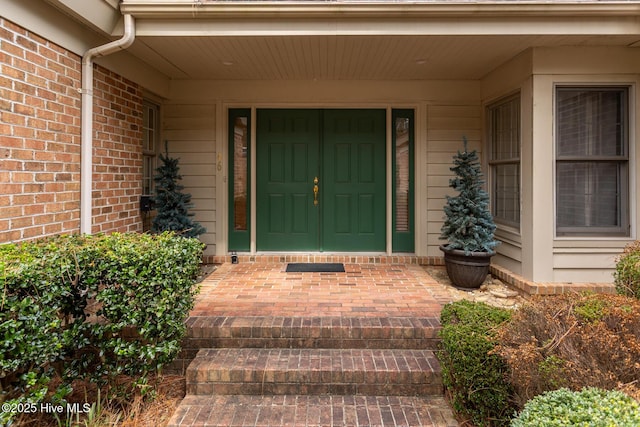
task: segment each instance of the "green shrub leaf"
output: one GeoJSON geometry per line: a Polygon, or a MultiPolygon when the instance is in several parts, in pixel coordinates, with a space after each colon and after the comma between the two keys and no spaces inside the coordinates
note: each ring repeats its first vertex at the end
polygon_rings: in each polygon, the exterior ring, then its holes
{"type": "Polygon", "coordinates": [[[559,427],[572,426],[595,427],[609,426],[616,427],[632,427],[640,425],[640,404],[625,394],[614,390],[610,391],[594,388],[586,388],[581,391],[572,391],[565,388],[540,394],[528,402],[517,418],[512,421],[511,427],[559,427]]]}
{"type": "Polygon", "coordinates": [[[442,339],[442,350],[437,354],[441,364],[444,384],[450,394],[454,410],[464,417],[469,417],[476,426],[494,426],[507,425],[515,408],[509,400],[512,393],[511,387],[506,380],[506,365],[502,359],[493,352],[497,344],[495,336],[499,326],[510,318],[511,314],[508,310],[495,308],[483,303],[476,303],[464,300],[445,305],[441,314],[442,329],[440,335],[442,339]]]}
{"type": "MultiPolygon", "coordinates": [[[[168,232],[156,235],[136,234],[131,233],[89,236],[62,236],[16,245],[0,245],[0,280],[3,287],[0,308],[0,402],[38,402],[44,399],[51,378],[56,375],[64,380],[52,396],[59,400],[71,391],[69,384],[76,379],[88,379],[97,383],[107,383],[122,373],[141,378],[170,362],[178,353],[185,330],[184,321],[193,305],[196,289],[194,285],[199,269],[203,244],[196,239],[186,238],[168,232]]],[[[8,423],[12,415],[3,414],[0,424],[8,423]]]]}

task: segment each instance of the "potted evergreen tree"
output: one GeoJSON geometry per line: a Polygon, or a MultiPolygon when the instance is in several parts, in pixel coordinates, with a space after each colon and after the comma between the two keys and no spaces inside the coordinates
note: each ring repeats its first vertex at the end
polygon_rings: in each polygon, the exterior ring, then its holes
{"type": "Polygon", "coordinates": [[[155,185],[155,194],[154,201],[157,213],[153,220],[152,227],[152,232],[174,231],[185,237],[197,237],[206,232],[206,229],[200,224],[192,219],[193,214],[188,211],[194,206],[191,202],[191,194],[183,192],[184,187],[178,183],[182,178],[179,172],[178,159],[169,157],[168,149],[165,145],[166,156],[160,155],[159,157],[162,163],[156,170],[159,173],[154,177],[155,185]]]}
{"type": "Polygon", "coordinates": [[[484,182],[476,150],[468,151],[466,136],[464,142],[464,152],[459,151],[453,158],[454,166],[449,169],[457,175],[448,182],[450,187],[460,193],[455,197],[447,196],[447,202],[444,208],[446,218],[441,231],[440,239],[448,240],[448,244],[441,245],[440,249],[444,252],[447,272],[454,285],[463,288],[478,288],[485,279],[489,271],[490,259],[495,253],[494,248],[500,243],[494,239],[494,232],[496,227],[489,209],[489,195],[483,188],[484,182]]]}

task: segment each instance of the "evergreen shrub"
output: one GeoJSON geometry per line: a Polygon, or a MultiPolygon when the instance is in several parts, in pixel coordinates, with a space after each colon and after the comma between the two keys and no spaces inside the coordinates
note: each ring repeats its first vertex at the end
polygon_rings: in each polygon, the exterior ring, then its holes
{"type": "Polygon", "coordinates": [[[198,240],[180,237],[170,233],[155,235],[115,234],[109,235],[61,236],[18,245],[10,244],[0,246],[0,281],[2,288],[0,307],[0,402],[16,409],[0,413],[0,425],[5,425],[20,412],[18,408],[34,408],[42,401],[60,402],[71,390],[72,380],[87,379],[100,384],[111,382],[120,374],[132,376],[143,383],[147,373],[155,371],[173,359],[179,351],[181,340],[186,331],[184,321],[193,305],[196,290],[194,284],[198,273],[203,246],[198,240]],[[52,377],[61,384],[53,390],[49,387],[52,377]]]}
{"type": "Polygon", "coordinates": [[[511,314],[509,310],[492,307],[486,304],[463,300],[445,305],[441,313],[442,328],[440,334],[442,340],[441,349],[437,354],[441,365],[444,384],[450,397],[454,409],[459,416],[468,418],[475,426],[507,426],[515,408],[510,401],[512,390],[506,379],[508,368],[499,355],[492,353],[498,343],[496,335],[498,327],[510,319],[511,314]]]}
{"type": "Polygon", "coordinates": [[[559,427],[572,426],[595,427],[635,427],[640,426],[640,405],[633,399],[625,394],[618,391],[609,391],[596,388],[586,388],[580,391],[573,391],[564,388],[544,393],[535,397],[527,403],[521,413],[511,422],[511,427],[559,427]]]}
{"type": "Polygon", "coordinates": [[[494,237],[496,226],[489,208],[489,195],[484,189],[484,180],[478,156],[476,150],[468,150],[466,137],[464,137],[464,152],[458,151],[453,160],[454,166],[449,169],[457,175],[449,181],[449,186],[459,193],[455,196],[446,196],[447,203],[444,207],[445,220],[441,230],[440,239],[448,240],[447,249],[452,250],[463,250],[467,256],[472,252],[486,252],[491,253],[499,243],[494,237]]]}
{"type": "Polygon", "coordinates": [[[168,154],[159,156],[162,163],[156,170],[158,174],[154,177],[155,189],[154,205],[157,211],[152,223],[152,231],[156,232],[173,231],[185,237],[197,237],[202,234],[206,233],[206,229],[192,218],[194,215],[190,211],[194,206],[191,200],[191,194],[183,192],[184,188],[179,182],[183,178],[179,173],[179,159],[170,157],[168,154]]]}
{"type": "Polygon", "coordinates": [[[636,241],[626,247],[622,255],[618,258],[614,275],[616,289],[619,294],[634,297],[640,300],[640,241],[636,241]]]}

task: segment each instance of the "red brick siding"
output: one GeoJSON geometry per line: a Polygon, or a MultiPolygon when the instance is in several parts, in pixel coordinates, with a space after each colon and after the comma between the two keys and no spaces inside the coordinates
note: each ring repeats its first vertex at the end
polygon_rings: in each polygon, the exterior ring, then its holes
{"type": "Polygon", "coordinates": [[[142,231],[142,220],[139,208],[139,202],[142,191],[142,124],[143,98],[141,89],[135,84],[97,65],[94,72],[94,149],[93,232],[128,231],[142,231]]]}
{"type": "MultiPolygon", "coordinates": [[[[81,58],[74,54],[0,17],[0,242],[19,241],[50,235],[79,232],[80,170],[80,104],[81,58]]],[[[141,91],[135,85],[106,70],[97,67],[96,72],[94,119],[94,208],[93,231],[137,231],[142,228],[137,203],[141,190],[141,91]]]]}
{"type": "Polygon", "coordinates": [[[80,76],[80,58],[6,20],[0,20],[0,242],[15,241],[62,233],[77,232],[79,228],[80,136],[80,95],[78,91],[80,76]]]}

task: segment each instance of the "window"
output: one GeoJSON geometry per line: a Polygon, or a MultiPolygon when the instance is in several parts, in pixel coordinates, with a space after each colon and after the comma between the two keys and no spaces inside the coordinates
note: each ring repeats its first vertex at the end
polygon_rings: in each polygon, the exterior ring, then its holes
{"type": "Polygon", "coordinates": [[[393,252],[414,252],[414,133],[414,110],[393,110],[392,117],[394,127],[393,140],[393,173],[394,177],[393,198],[393,225],[392,244],[393,252]]]}
{"type": "Polygon", "coordinates": [[[491,209],[495,222],[519,228],[520,222],[520,96],[516,95],[500,101],[488,107],[488,137],[490,146],[489,159],[491,190],[491,209]]]}
{"type": "Polygon", "coordinates": [[[151,195],[154,190],[155,163],[159,134],[159,107],[149,102],[145,101],[143,105],[143,172],[142,195],[151,195]]]}
{"type": "Polygon", "coordinates": [[[556,231],[558,236],[629,236],[629,188],[628,119],[629,115],[628,87],[556,87],[556,231]]]}
{"type": "Polygon", "coordinates": [[[231,200],[228,207],[229,211],[229,250],[250,251],[250,186],[251,178],[250,171],[251,113],[250,109],[230,109],[228,118],[229,176],[229,196],[231,200]]]}

